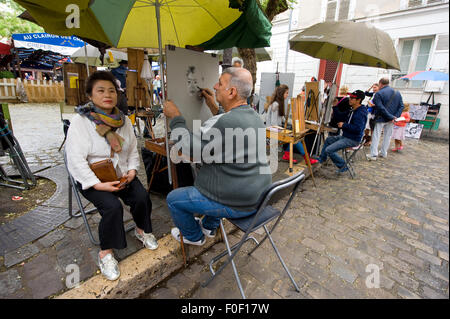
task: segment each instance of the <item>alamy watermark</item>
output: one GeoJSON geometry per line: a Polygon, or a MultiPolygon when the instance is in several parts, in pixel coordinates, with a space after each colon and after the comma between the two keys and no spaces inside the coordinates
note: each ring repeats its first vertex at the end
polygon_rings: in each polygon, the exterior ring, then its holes
{"type": "Polygon", "coordinates": [[[187,128],[175,128],[171,133],[171,140],[175,143],[171,149],[170,154],[171,161],[176,164],[182,162],[188,162],[210,164],[255,164],[259,166],[259,174],[272,174],[278,170],[278,141],[276,132],[271,132],[270,139],[266,139],[266,128],[227,128],[220,130],[215,127],[202,126],[200,120],[193,120],[193,134],[187,128]],[[267,148],[269,148],[269,156],[267,156],[267,148]]]}
{"type": "Polygon", "coordinates": [[[366,273],[370,273],[369,274],[366,278],[365,285],[366,283],[366,287],[370,289],[375,288],[380,288],[380,268],[378,265],[374,264],[370,264],[366,266],[366,273]]]}
{"type": "Polygon", "coordinates": [[[78,5],[74,4],[70,4],[66,6],[66,8],[65,12],[70,14],[66,17],[65,23],[67,28],[69,29],[76,28],[80,28],[80,9],[78,5]]]}
{"type": "Polygon", "coordinates": [[[65,272],[69,274],[66,277],[66,287],[70,289],[74,288],[78,288],[80,283],[80,269],[78,265],[76,264],[70,264],[66,266],[65,272]]]}

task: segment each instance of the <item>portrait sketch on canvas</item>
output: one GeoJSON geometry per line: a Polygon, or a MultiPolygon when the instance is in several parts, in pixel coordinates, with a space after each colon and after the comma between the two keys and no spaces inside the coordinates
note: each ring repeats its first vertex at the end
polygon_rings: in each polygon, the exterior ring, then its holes
{"type": "Polygon", "coordinates": [[[426,105],[416,105],[412,104],[410,105],[410,109],[409,111],[411,119],[416,120],[425,120],[427,112],[428,112],[428,106],[426,105]]]}
{"type": "Polygon", "coordinates": [[[176,47],[170,49],[166,47],[167,67],[167,91],[168,99],[172,100],[177,106],[185,119],[187,127],[192,130],[194,120],[200,120],[202,123],[213,116],[211,112],[201,96],[200,89],[207,88],[214,92],[213,86],[217,83],[219,76],[219,63],[218,58],[206,53],[176,47]]]}
{"type": "Polygon", "coordinates": [[[405,137],[419,139],[421,135],[423,128],[424,125],[423,124],[415,123],[407,123],[406,129],[405,132],[405,137]]]}

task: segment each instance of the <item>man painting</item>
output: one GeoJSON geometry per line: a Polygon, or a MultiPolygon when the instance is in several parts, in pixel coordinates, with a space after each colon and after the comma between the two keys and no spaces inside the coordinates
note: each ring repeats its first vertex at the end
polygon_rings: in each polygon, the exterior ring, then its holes
{"type": "Polygon", "coordinates": [[[324,163],[329,156],[338,169],[338,173],[346,172],[348,168],[345,162],[337,153],[340,150],[350,147],[357,146],[361,141],[367,121],[368,112],[366,107],[361,104],[365,97],[364,91],[357,90],[350,94],[349,103],[352,109],[348,123],[342,122],[337,123],[337,125],[342,131],[342,135],[334,136],[330,136],[326,139],[319,158],[319,163],[324,163]]]}

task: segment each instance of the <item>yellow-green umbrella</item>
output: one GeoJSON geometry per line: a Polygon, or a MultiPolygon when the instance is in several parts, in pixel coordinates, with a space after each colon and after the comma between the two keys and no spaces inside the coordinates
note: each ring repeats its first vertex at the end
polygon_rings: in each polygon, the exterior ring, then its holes
{"type": "Polygon", "coordinates": [[[159,48],[157,27],[158,19],[161,25],[161,44],[182,47],[187,45],[200,46],[206,49],[221,49],[230,47],[253,48],[270,46],[271,24],[266,17],[255,0],[94,0],[14,0],[27,9],[33,19],[49,33],[61,35],[75,35],[83,38],[96,40],[117,48],[136,47],[159,48]],[[159,19],[156,18],[159,11],[159,19]]]}

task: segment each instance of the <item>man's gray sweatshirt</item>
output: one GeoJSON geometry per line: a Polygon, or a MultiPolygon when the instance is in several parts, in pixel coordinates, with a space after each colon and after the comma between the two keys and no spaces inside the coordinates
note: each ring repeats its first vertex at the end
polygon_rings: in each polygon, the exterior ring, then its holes
{"type": "Polygon", "coordinates": [[[194,185],[202,194],[212,200],[237,210],[244,211],[251,211],[257,209],[257,200],[262,192],[272,181],[271,174],[266,155],[265,126],[256,112],[248,104],[234,108],[225,114],[221,108],[218,114],[206,121],[197,131],[194,124],[194,134],[187,129],[185,119],[181,116],[173,118],[170,123],[171,132],[171,140],[176,142],[175,147],[175,154],[179,150],[195,162],[201,162],[202,165],[197,175],[194,185]]]}

